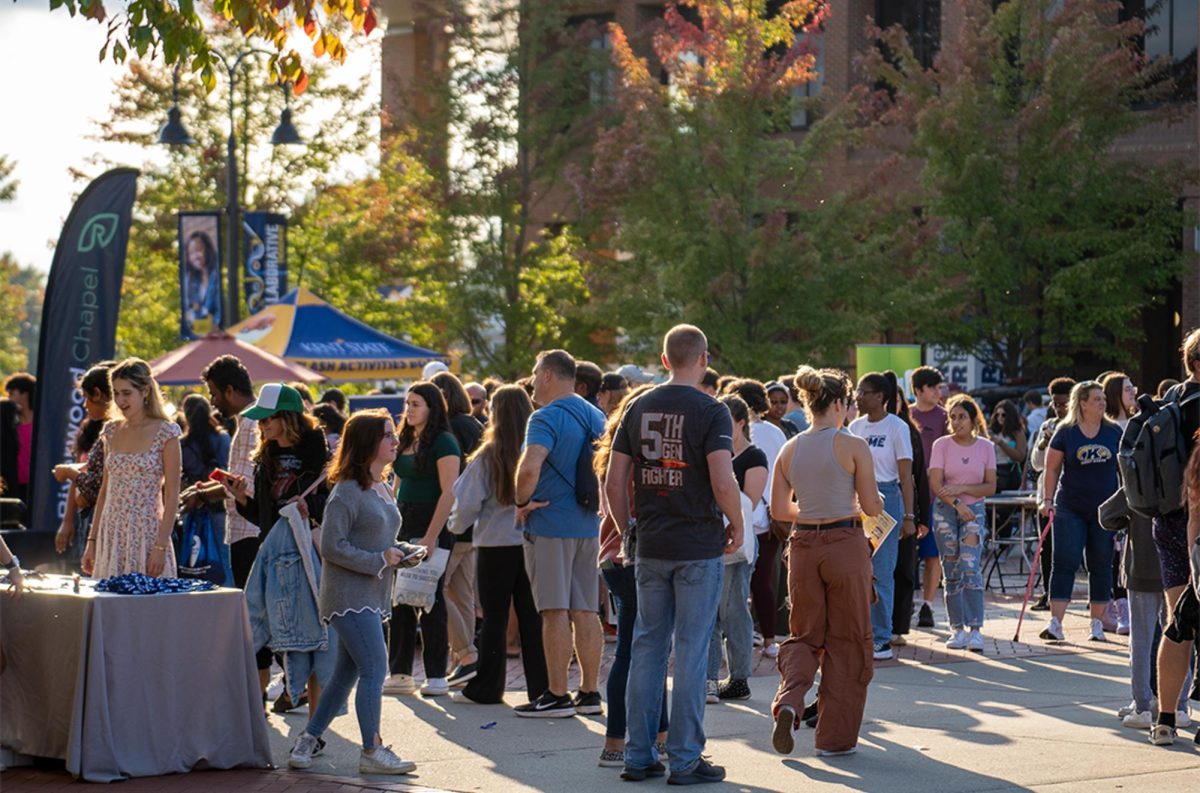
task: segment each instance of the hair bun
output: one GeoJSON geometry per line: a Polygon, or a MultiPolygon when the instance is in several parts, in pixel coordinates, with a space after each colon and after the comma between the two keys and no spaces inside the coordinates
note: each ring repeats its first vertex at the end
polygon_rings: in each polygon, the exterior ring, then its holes
{"type": "Polygon", "coordinates": [[[804,365],[799,368],[796,373],[794,383],[796,388],[809,392],[818,392],[823,388],[824,382],[822,376],[815,369],[810,366],[804,365]]]}

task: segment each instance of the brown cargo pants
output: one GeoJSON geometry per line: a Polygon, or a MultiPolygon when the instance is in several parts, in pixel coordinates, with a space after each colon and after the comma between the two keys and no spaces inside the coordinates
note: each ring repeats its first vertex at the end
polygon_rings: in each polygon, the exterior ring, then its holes
{"type": "Polygon", "coordinates": [[[778,659],[781,681],[772,706],[773,717],[783,705],[791,706],[797,715],[804,710],[804,696],[812,686],[819,667],[821,671],[815,748],[828,751],[842,751],[856,746],[869,684],[873,676],[873,652],[870,608],[872,597],[872,567],[870,549],[860,527],[817,531],[795,530],[788,544],[788,585],[791,601],[790,636],[780,647],[778,659]]]}

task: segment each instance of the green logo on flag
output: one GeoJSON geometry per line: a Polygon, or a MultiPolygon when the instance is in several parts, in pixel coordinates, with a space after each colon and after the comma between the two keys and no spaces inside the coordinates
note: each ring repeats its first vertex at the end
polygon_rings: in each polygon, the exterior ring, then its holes
{"type": "Polygon", "coordinates": [[[89,252],[96,248],[106,248],[113,240],[116,234],[119,220],[118,215],[113,213],[99,213],[88,220],[81,232],[77,247],[77,252],[89,252]]]}

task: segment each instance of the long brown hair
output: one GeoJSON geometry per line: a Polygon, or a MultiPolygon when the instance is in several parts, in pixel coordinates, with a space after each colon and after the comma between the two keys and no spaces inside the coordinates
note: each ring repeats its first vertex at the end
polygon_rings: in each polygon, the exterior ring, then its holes
{"type": "MultiPolygon", "coordinates": [[[[279,411],[272,418],[281,424],[283,434],[290,447],[297,447],[302,445],[305,435],[312,432],[320,433],[323,440],[324,435],[314,417],[309,414],[292,411],[279,411]]],[[[275,457],[282,446],[274,441],[269,441],[260,431],[257,445],[251,457],[252,461],[261,466],[273,476],[277,471],[275,457]]]]}
{"type": "Polygon", "coordinates": [[[522,447],[527,424],[533,411],[533,404],[525,390],[517,385],[505,385],[496,389],[490,400],[490,417],[479,446],[471,456],[471,461],[482,456],[489,465],[493,494],[497,502],[505,507],[515,505],[515,474],[522,447]]]}
{"type": "MultiPolygon", "coordinates": [[[[147,417],[162,420],[168,420],[159,386],[153,376],[149,364],[139,358],[128,358],[114,365],[109,371],[110,394],[111,392],[111,383],[118,379],[127,380],[135,389],[146,391],[144,412],[147,417]]],[[[114,401],[110,406],[109,419],[123,418],[114,401]]]]}
{"type": "Polygon", "coordinates": [[[1200,510],[1200,431],[1197,431],[1193,439],[1197,442],[1194,447],[1185,472],[1185,481],[1184,494],[1188,508],[1189,514],[1200,510]]]}
{"type": "Polygon", "coordinates": [[[593,469],[601,483],[605,479],[613,441],[618,427],[628,406],[633,400],[655,386],[648,384],[643,384],[629,392],[621,401],[607,418],[603,434],[596,440],[593,461],[593,469]]]}
{"type": "Polygon", "coordinates": [[[1124,414],[1128,419],[1129,414],[1124,405],[1124,383],[1130,377],[1122,372],[1111,372],[1101,380],[1106,399],[1105,413],[1110,419],[1117,420],[1124,414]]]}
{"type": "Polygon", "coordinates": [[[414,463],[417,471],[423,471],[428,454],[436,438],[442,433],[451,431],[446,400],[442,391],[430,381],[418,381],[409,387],[408,394],[415,394],[423,399],[428,407],[428,418],[418,439],[414,427],[408,422],[407,415],[403,416],[398,431],[399,449],[402,454],[416,441],[416,447],[414,463]]]}
{"type": "Polygon", "coordinates": [[[955,407],[960,407],[966,412],[974,427],[976,437],[984,439],[990,439],[989,430],[981,408],[975,400],[967,394],[961,393],[953,396],[946,402],[947,422],[949,426],[949,414],[955,407]]]}
{"type": "MultiPolygon", "coordinates": [[[[346,421],[328,477],[330,483],[345,481],[356,481],[364,491],[377,481],[372,475],[370,469],[381,442],[387,434],[387,425],[392,417],[385,408],[357,411],[346,421]]],[[[388,466],[383,473],[387,474],[388,466]]]]}

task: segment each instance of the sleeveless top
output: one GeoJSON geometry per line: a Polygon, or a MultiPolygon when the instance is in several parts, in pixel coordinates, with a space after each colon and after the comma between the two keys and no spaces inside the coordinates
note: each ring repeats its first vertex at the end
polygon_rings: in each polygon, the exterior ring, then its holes
{"type": "Polygon", "coordinates": [[[847,472],[837,459],[833,449],[834,440],[842,430],[824,429],[803,431],[788,441],[784,448],[793,447],[791,461],[785,477],[795,493],[801,521],[819,521],[855,515],[860,512],[853,474],[847,472]]]}

